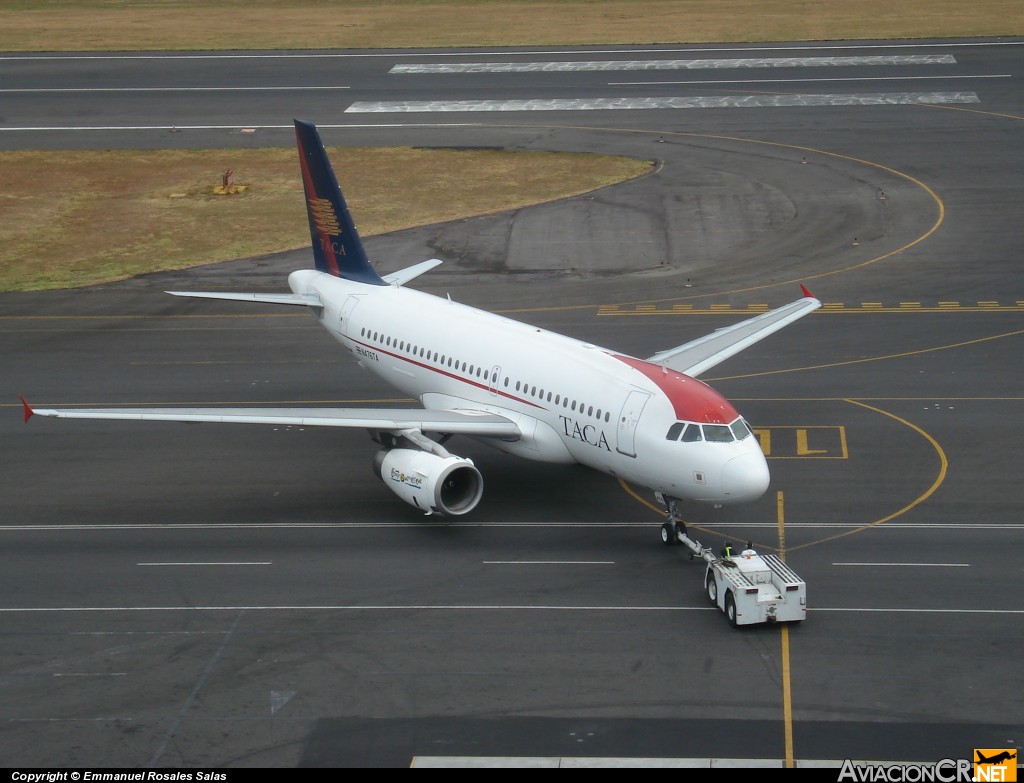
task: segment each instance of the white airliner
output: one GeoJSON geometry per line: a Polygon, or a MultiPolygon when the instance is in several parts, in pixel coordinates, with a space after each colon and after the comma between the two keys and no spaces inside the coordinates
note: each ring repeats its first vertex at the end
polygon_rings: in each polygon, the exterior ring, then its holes
{"type": "Polygon", "coordinates": [[[373,462],[385,485],[407,503],[427,514],[463,515],[475,509],[483,494],[483,480],[472,460],[449,453],[442,444],[453,434],[471,436],[517,456],[552,463],[578,463],[661,493],[668,507],[670,521],[663,529],[663,540],[674,543],[675,500],[700,501],[715,505],[749,502],[761,497],[769,485],[769,470],[757,439],[733,406],[696,376],[821,306],[804,287],[802,299],[641,360],[403,286],[442,262],[435,259],[380,277],[369,262],[315,126],[297,119],[295,126],[316,269],[294,271],[287,278],[292,294],[168,292],[180,296],[304,306],[367,369],[422,404],[418,409],[292,408],[122,408],[33,410],[23,398],[25,421],[35,414],[57,417],[266,424],[366,428],[380,447],[373,462]]]}

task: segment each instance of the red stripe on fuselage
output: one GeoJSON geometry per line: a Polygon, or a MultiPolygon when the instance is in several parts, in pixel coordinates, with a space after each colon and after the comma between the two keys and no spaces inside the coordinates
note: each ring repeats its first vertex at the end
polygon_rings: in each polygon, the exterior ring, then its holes
{"type": "Polygon", "coordinates": [[[371,351],[395,358],[420,368],[432,371],[446,377],[459,381],[502,397],[544,410],[547,409],[543,406],[535,403],[489,386],[412,359],[408,357],[386,350],[376,345],[349,338],[353,344],[362,346],[371,351]]]}
{"type": "Polygon", "coordinates": [[[615,354],[611,354],[617,359],[643,374],[660,388],[672,404],[677,419],[699,423],[728,424],[738,418],[739,414],[725,398],[706,384],[694,378],[662,366],[631,357],[615,354]]]}

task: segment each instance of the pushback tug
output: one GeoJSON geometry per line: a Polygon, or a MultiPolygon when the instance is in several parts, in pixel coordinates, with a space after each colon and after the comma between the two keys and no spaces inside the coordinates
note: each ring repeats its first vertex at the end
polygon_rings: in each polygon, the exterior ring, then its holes
{"type": "Polygon", "coordinates": [[[722,611],[732,626],[781,622],[799,622],[807,618],[807,585],[778,555],[759,555],[750,543],[737,555],[716,555],[712,549],[689,537],[686,527],[670,512],[670,520],[662,526],[662,541],[667,544],[681,543],[689,549],[691,559],[698,557],[705,561],[704,588],[709,602],[722,611]]]}

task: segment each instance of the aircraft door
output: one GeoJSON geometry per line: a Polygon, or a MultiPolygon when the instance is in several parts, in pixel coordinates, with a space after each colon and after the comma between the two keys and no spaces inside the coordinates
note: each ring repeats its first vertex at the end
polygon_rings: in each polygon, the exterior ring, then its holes
{"type": "Polygon", "coordinates": [[[630,392],[621,410],[617,427],[617,441],[616,446],[619,453],[632,457],[636,457],[635,446],[635,434],[640,416],[650,396],[647,392],[634,390],[630,392]]]}
{"type": "Polygon", "coordinates": [[[354,295],[350,295],[343,305],[339,315],[339,331],[346,336],[351,336],[353,331],[350,325],[350,321],[352,313],[359,302],[359,296],[354,295]]]}
{"type": "Polygon", "coordinates": [[[496,397],[498,394],[497,388],[501,372],[500,366],[496,365],[491,368],[488,380],[488,388],[491,395],[496,397]]]}

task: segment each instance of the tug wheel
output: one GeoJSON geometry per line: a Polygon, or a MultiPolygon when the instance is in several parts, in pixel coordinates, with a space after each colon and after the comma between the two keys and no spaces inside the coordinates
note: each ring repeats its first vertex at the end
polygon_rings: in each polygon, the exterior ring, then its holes
{"type": "Polygon", "coordinates": [[[706,594],[710,602],[713,606],[717,606],[718,592],[717,582],[715,581],[714,574],[709,571],[706,578],[706,594]]]}
{"type": "Polygon", "coordinates": [[[738,627],[738,617],[735,602],[732,592],[730,590],[725,597],[725,614],[730,624],[734,627],[738,627]]]}

